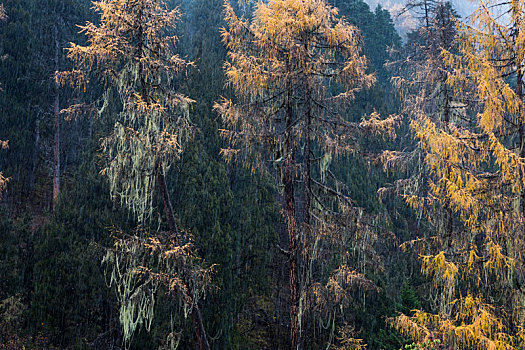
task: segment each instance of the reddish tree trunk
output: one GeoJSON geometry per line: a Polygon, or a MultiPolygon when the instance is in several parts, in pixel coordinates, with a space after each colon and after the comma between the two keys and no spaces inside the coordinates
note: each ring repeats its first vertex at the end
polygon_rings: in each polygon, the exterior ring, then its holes
{"type": "Polygon", "coordinates": [[[288,248],[290,260],[289,285],[290,289],[290,342],[292,350],[297,350],[299,343],[299,331],[298,314],[299,308],[298,285],[297,245],[297,234],[295,204],[294,179],[294,152],[291,139],[291,131],[293,119],[293,113],[291,104],[290,103],[291,99],[289,96],[286,114],[284,157],[285,157],[284,166],[281,170],[281,180],[284,187],[284,214],[286,218],[289,246],[288,248]]]}
{"type": "MultiPolygon", "coordinates": [[[[55,130],[54,143],[54,163],[53,186],[53,207],[54,207],[58,198],[60,191],[60,111],[59,90],[59,86],[57,81],[55,80],[54,84],[55,88],[54,109],[54,126],[55,130]]],[[[54,29],[55,33],[55,72],[59,71],[58,70],[59,50],[58,31],[56,25],[54,29]]]]}
{"type": "MultiPolygon", "coordinates": [[[[311,240],[311,215],[310,211],[311,205],[312,182],[311,171],[311,138],[312,110],[311,106],[312,96],[310,87],[308,77],[305,77],[305,128],[304,133],[305,137],[304,156],[304,170],[303,174],[304,190],[304,221],[302,227],[301,248],[302,250],[300,255],[303,259],[297,260],[304,266],[298,266],[298,270],[304,271],[301,276],[302,279],[299,284],[301,288],[301,293],[307,286],[306,273],[305,269],[308,269],[308,261],[309,257],[308,250],[308,246],[311,240]]],[[[299,332],[298,349],[304,349],[306,340],[304,334],[305,330],[308,326],[308,312],[307,308],[303,308],[303,310],[299,310],[299,314],[303,315],[298,321],[299,332]]],[[[306,46],[304,51],[308,52],[308,47],[306,46]]]]}

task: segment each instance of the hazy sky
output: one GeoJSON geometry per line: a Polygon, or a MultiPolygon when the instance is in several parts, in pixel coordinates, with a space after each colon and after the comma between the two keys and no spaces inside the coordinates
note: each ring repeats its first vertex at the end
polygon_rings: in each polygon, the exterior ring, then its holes
{"type": "MultiPolygon", "coordinates": [[[[469,0],[451,0],[451,2],[458,11],[462,16],[467,16],[476,8],[476,4],[469,0]]],[[[405,4],[405,0],[364,0],[368,3],[372,10],[380,3],[384,8],[390,8],[402,6],[405,4]]]]}
{"type": "MultiPolygon", "coordinates": [[[[396,18],[395,14],[399,13],[403,8],[405,4],[406,0],[365,0],[373,11],[379,3],[383,8],[389,9],[392,14],[395,22],[398,29],[402,34],[408,30],[414,28],[416,24],[414,20],[410,17],[406,16],[400,18],[396,18]]],[[[451,2],[457,11],[460,16],[464,18],[469,16],[476,8],[476,4],[469,0],[451,0],[451,2]]]]}

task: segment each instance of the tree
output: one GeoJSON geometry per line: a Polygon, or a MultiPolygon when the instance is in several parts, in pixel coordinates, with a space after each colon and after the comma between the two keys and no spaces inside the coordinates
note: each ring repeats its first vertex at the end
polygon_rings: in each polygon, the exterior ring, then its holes
{"type": "Polygon", "coordinates": [[[267,3],[258,3],[251,21],[238,17],[229,2],[225,1],[225,17],[227,25],[222,34],[228,50],[228,61],[224,64],[228,84],[235,92],[238,102],[224,98],[215,107],[228,127],[223,133],[233,147],[221,151],[228,160],[242,160],[256,170],[268,170],[273,164],[278,172],[271,171],[283,192],[282,212],[285,218],[289,245],[283,252],[290,261],[289,279],[290,301],[290,345],[294,350],[303,346],[309,313],[317,312],[331,316],[333,302],[339,306],[350,300],[344,296],[353,286],[374,289],[374,285],[355,269],[348,267],[349,255],[346,247],[370,236],[365,217],[345,193],[344,187],[333,175],[329,168],[333,158],[353,152],[358,148],[359,134],[365,129],[385,129],[394,122],[394,118],[382,121],[376,116],[361,123],[352,123],[344,119],[345,110],[357,91],[371,86],[375,79],[366,72],[366,58],[360,54],[360,36],[358,30],[337,16],[338,11],[322,0],[295,1],[289,0],[274,0],[267,3]],[[336,269],[327,275],[326,265],[321,263],[321,257],[325,251],[332,251],[336,269]]]}
{"type": "MultiPolygon", "coordinates": [[[[523,294],[523,209],[524,153],[522,72],[524,51],[522,22],[523,2],[513,1],[508,8],[510,21],[505,25],[493,17],[493,9],[505,4],[496,2],[486,4],[482,2],[470,26],[459,24],[459,35],[454,39],[454,24],[449,7],[439,4],[435,10],[433,27],[440,29],[429,33],[426,43],[448,42],[449,46],[437,46],[437,66],[441,65],[437,87],[432,90],[435,98],[428,100],[427,95],[415,94],[408,104],[415,111],[412,124],[427,172],[423,194],[407,193],[407,202],[413,207],[426,213],[433,229],[430,235],[404,244],[408,247],[418,248],[422,259],[422,273],[430,277],[437,294],[437,303],[428,311],[419,310],[411,317],[405,315],[398,318],[397,324],[404,332],[417,340],[439,338],[444,345],[465,349],[517,349],[523,346],[522,310],[523,294]],[[445,225],[431,217],[435,213],[444,217],[445,225]]],[[[419,77],[419,81],[431,81],[435,73],[425,69],[419,77]]]]}
{"type": "MultiPolygon", "coordinates": [[[[5,190],[7,183],[9,179],[4,176],[2,172],[0,172],[0,200],[1,198],[1,193],[5,190]]],[[[0,148],[5,149],[8,147],[8,141],[1,141],[0,139],[0,148]]]]}
{"type": "MultiPolygon", "coordinates": [[[[0,198],[1,200],[1,195],[7,184],[8,180],[8,178],[4,177],[2,172],[0,172],[0,198]]],[[[0,4],[0,21],[5,21],[7,18],[3,4],[0,4]]],[[[8,141],[4,141],[0,140],[0,149],[6,149],[8,146],[8,141]]]]}
{"type": "MultiPolygon", "coordinates": [[[[55,135],[54,142],[54,152],[53,187],[53,207],[54,207],[58,198],[60,191],[60,105],[59,82],[55,79],[53,108],[54,122],[55,135]]],[[[60,47],[58,37],[58,29],[55,24],[54,31],[54,41],[55,55],[54,60],[55,68],[55,72],[59,72],[59,57],[60,47]]]]}
{"type": "Polygon", "coordinates": [[[400,16],[407,12],[413,13],[416,18],[420,21],[421,25],[420,29],[424,31],[429,30],[432,26],[432,18],[435,11],[436,7],[447,3],[439,0],[407,0],[406,4],[401,13],[397,14],[400,16]]]}
{"type": "MultiPolygon", "coordinates": [[[[106,165],[102,172],[109,180],[111,196],[132,212],[141,227],[129,236],[117,230],[118,238],[114,249],[110,249],[104,260],[109,266],[112,282],[116,284],[121,304],[121,318],[127,343],[138,326],[151,324],[155,292],[160,285],[166,286],[169,291],[179,295],[186,314],[190,312],[200,349],[209,349],[198,301],[209,280],[210,269],[200,268],[190,235],[178,229],[166,185],[166,175],[171,164],[181,154],[185,142],[193,134],[188,112],[192,100],[174,90],[175,77],[190,64],[173,53],[176,38],[173,33],[174,24],[180,17],[179,9],[167,10],[164,0],[104,0],[93,2],[94,8],[100,15],[101,21],[98,26],[90,22],[80,27],[88,40],[87,47],[72,43],[68,51],[69,58],[75,62],[77,69],[60,74],[59,79],[85,88],[93,76],[104,88],[99,114],[115,121],[113,132],[102,140],[102,152],[106,165]],[[153,221],[155,191],[159,192],[169,232],[152,233],[149,224],[153,221]]],[[[93,106],[77,104],[69,107],[63,113],[75,115],[93,106]]]]}

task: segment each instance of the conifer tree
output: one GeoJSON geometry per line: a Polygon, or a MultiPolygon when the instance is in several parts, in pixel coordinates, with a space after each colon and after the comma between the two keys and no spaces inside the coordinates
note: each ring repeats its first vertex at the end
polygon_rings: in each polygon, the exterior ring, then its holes
{"type": "MultiPolygon", "coordinates": [[[[361,123],[351,123],[343,117],[357,91],[371,86],[375,79],[366,72],[366,58],[360,54],[360,36],[357,29],[338,16],[338,11],[323,0],[273,0],[267,3],[258,2],[252,21],[237,17],[229,2],[225,1],[225,17],[227,25],[222,34],[228,50],[228,60],[225,65],[227,80],[238,98],[235,102],[225,98],[215,106],[228,127],[223,133],[233,147],[222,151],[227,160],[238,159],[248,164],[255,170],[270,170],[283,192],[282,212],[286,222],[289,246],[282,251],[290,261],[289,277],[290,337],[291,350],[301,348],[306,340],[307,322],[314,314],[336,318],[338,313],[330,313],[349,302],[347,293],[354,287],[375,288],[372,283],[348,264],[349,258],[347,248],[362,239],[369,243],[373,236],[360,210],[347,195],[343,184],[337,180],[330,170],[332,159],[356,151],[361,131],[372,129],[377,131],[392,124],[395,120],[380,121],[377,115],[361,123]],[[321,257],[330,250],[337,268],[323,279],[321,271],[326,272],[321,257]]],[[[343,337],[347,343],[362,346],[359,340],[343,337]]],[[[350,336],[349,327],[342,334],[350,336]]]]}
{"type": "MultiPolygon", "coordinates": [[[[1,200],[2,193],[5,189],[7,185],[9,179],[4,176],[3,174],[4,173],[0,171],[0,198],[1,200]]],[[[3,149],[7,149],[8,147],[8,141],[4,141],[0,140],[0,150],[3,149]]]]}
{"type": "MultiPolygon", "coordinates": [[[[523,44],[523,2],[513,1],[508,5],[510,23],[503,23],[493,16],[495,7],[507,5],[499,2],[481,3],[470,26],[459,24],[457,44],[439,48],[437,54],[443,75],[434,91],[442,92],[433,99],[425,99],[425,95],[418,94],[409,99],[409,105],[415,112],[411,121],[428,175],[420,192],[406,191],[407,202],[413,207],[426,213],[432,225],[430,235],[404,244],[408,247],[417,248],[421,255],[423,274],[431,278],[436,302],[431,311],[417,310],[413,316],[400,316],[396,322],[399,328],[417,340],[431,340],[436,337],[447,347],[463,349],[520,349],[523,345],[523,242],[523,186],[524,182],[523,125],[523,56],[525,52],[523,44]],[[446,225],[437,225],[431,214],[437,214],[446,218],[446,225]],[[435,100],[447,102],[439,108],[432,107],[435,100]]],[[[453,31],[444,31],[443,23],[459,23],[443,18],[445,8],[439,5],[434,13],[435,24],[440,30],[428,36],[427,43],[450,37],[453,31]]],[[[418,81],[432,81],[433,72],[421,71],[418,81]]]]}
{"type": "MultiPolygon", "coordinates": [[[[6,186],[9,179],[5,177],[1,171],[0,172],[0,198],[1,200],[2,193],[6,186]]],[[[0,22],[6,21],[7,17],[3,4],[0,4],[0,22]]],[[[8,141],[4,141],[0,140],[0,150],[3,149],[7,149],[8,147],[8,141]]]]}
{"type": "MultiPolygon", "coordinates": [[[[100,15],[100,24],[87,23],[80,27],[88,40],[87,47],[72,43],[67,54],[76,65],[76,69],[59,75],[59,79],[85,89],[91,79],[105,87],[98,111],[101,116],[115,122],[112,133],[102,140],[102,155],[106,163],[102,173],[108,177],[112,197],[132,212],[140,226],[133,234],[127,235],[117,230],[118,237],[114,249],[110,249],[104,259],[110,272],[111,282],[115,283],[120,301],[120,319],[124,329],[124,337],[127,345],[138,326],[145,325],[148,330],[151,324],[156,291],[161,286],[178,295],[186,315],[191,314],[199,347],[205,350],[209,347],[198,303],[206,285],[210,282],[208,269],[201,268],[192,244],[191,236],[178,228],[173,211],[166,182],[166,175],[171,164],[181,154],[185,141],[193,134],[188,112],[192,100],[174,90],[176,76],[191,65],[173,53],[177,38],[173,34],[175,22],[181,17],[178,9],[168,10],[163,0],[103,0],[93,2],[94,8],[100,15]],[[159,193],[169,231],[160,233],[150,228],[153,218],[155,193],[159,193]]],[[[79,104],[68,107],[64,113],[73,115],[91,109],[96,103],[89,106],[79,104]]],[[[166,340],[173,346],[177,343],[173,332],[166,340]]]]}

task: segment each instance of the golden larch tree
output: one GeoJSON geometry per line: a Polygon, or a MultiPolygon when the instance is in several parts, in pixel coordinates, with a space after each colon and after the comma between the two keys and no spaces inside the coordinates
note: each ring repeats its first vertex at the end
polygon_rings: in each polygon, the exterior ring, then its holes
{"type": "MultiPolygon", "coordinates": [[[[355,152],[362,132],[386,130],[395,119],[380,120],[377,115],[360,123],[349,122],[345,116],[357,91],[371,86],[376,78],[366,72],[367,60],[361,53],[360,32],[338,15],[338,11],[323,0],[272,0],[266,3],[258,2],[251,20],[237,16],[229,2],[225,2],[225,18],[227,26],[222,32],[223,40],[228,50],[228,59],[224,67],[228,84],[236,94],[236,100],[224,98],[215,107],[222,117],[227,127],[222,133],[232,147],[221,151],[227,160],[239,160],[257,170],[269,170],[275,177],[283,195],[282,212],[285,219],[289,245],[283,252],[289,259],[290,323],[290,345],[293,350],[303,347],[306,340],[307,319],[315,315],[326,315],[337,309],[348,301],[345,295],[352,287],[375,288],[363,275],[347,265],[349,258],[348,246],[373,235],[362,212],[348,196],[342,183],[338,181],[330,170],[330,164],[337,157],[355,152]],[[337,268],[323,278],[318,271],[326,271],[322,256],[331,250],[337,268]]],[[[356,346],[361,347],[361,342],[355,339],[356,346]]]]}
{"type": "MultiPolygon", "coordinates": [[[[523,1],[501,2],[481,2],[469,25],[454,21],[459,31],[454,43],[433,55],[441,64],[445,79],[440,79],[440,90],[446,88],[451,113],[438,113],[439,118],[429,110],[438,110],[430,107],[434,100],[424,99],[422,95],[413,95],[410,105],[416,112],[410,118],[426,168],[425,194],[406,191],[407,202],[414,208],[427,213],[430,221],[439,222],[430,215],[449,213],[447,225],[432,225],[430,235],[405,243],[405,247],[418,249],[421,255],[423,275],[430,276],[435,293],[430,296],[437,299],[432,311],[415,310],[413,315],[402,315],[395,322],[400,329],[417,340],[437,338],[447,347],[462,349],[519,349],[523,348],[524,297],[523,293],[524,271],[523,261],[524,237],[524,155],[523,74],[524,62],[523,1]],[[507,13],[502,19],[494,14],[499,11],[507,13]]],[[[418,81],[432,81],[432,72],[422,71],[418,81]]]]}

